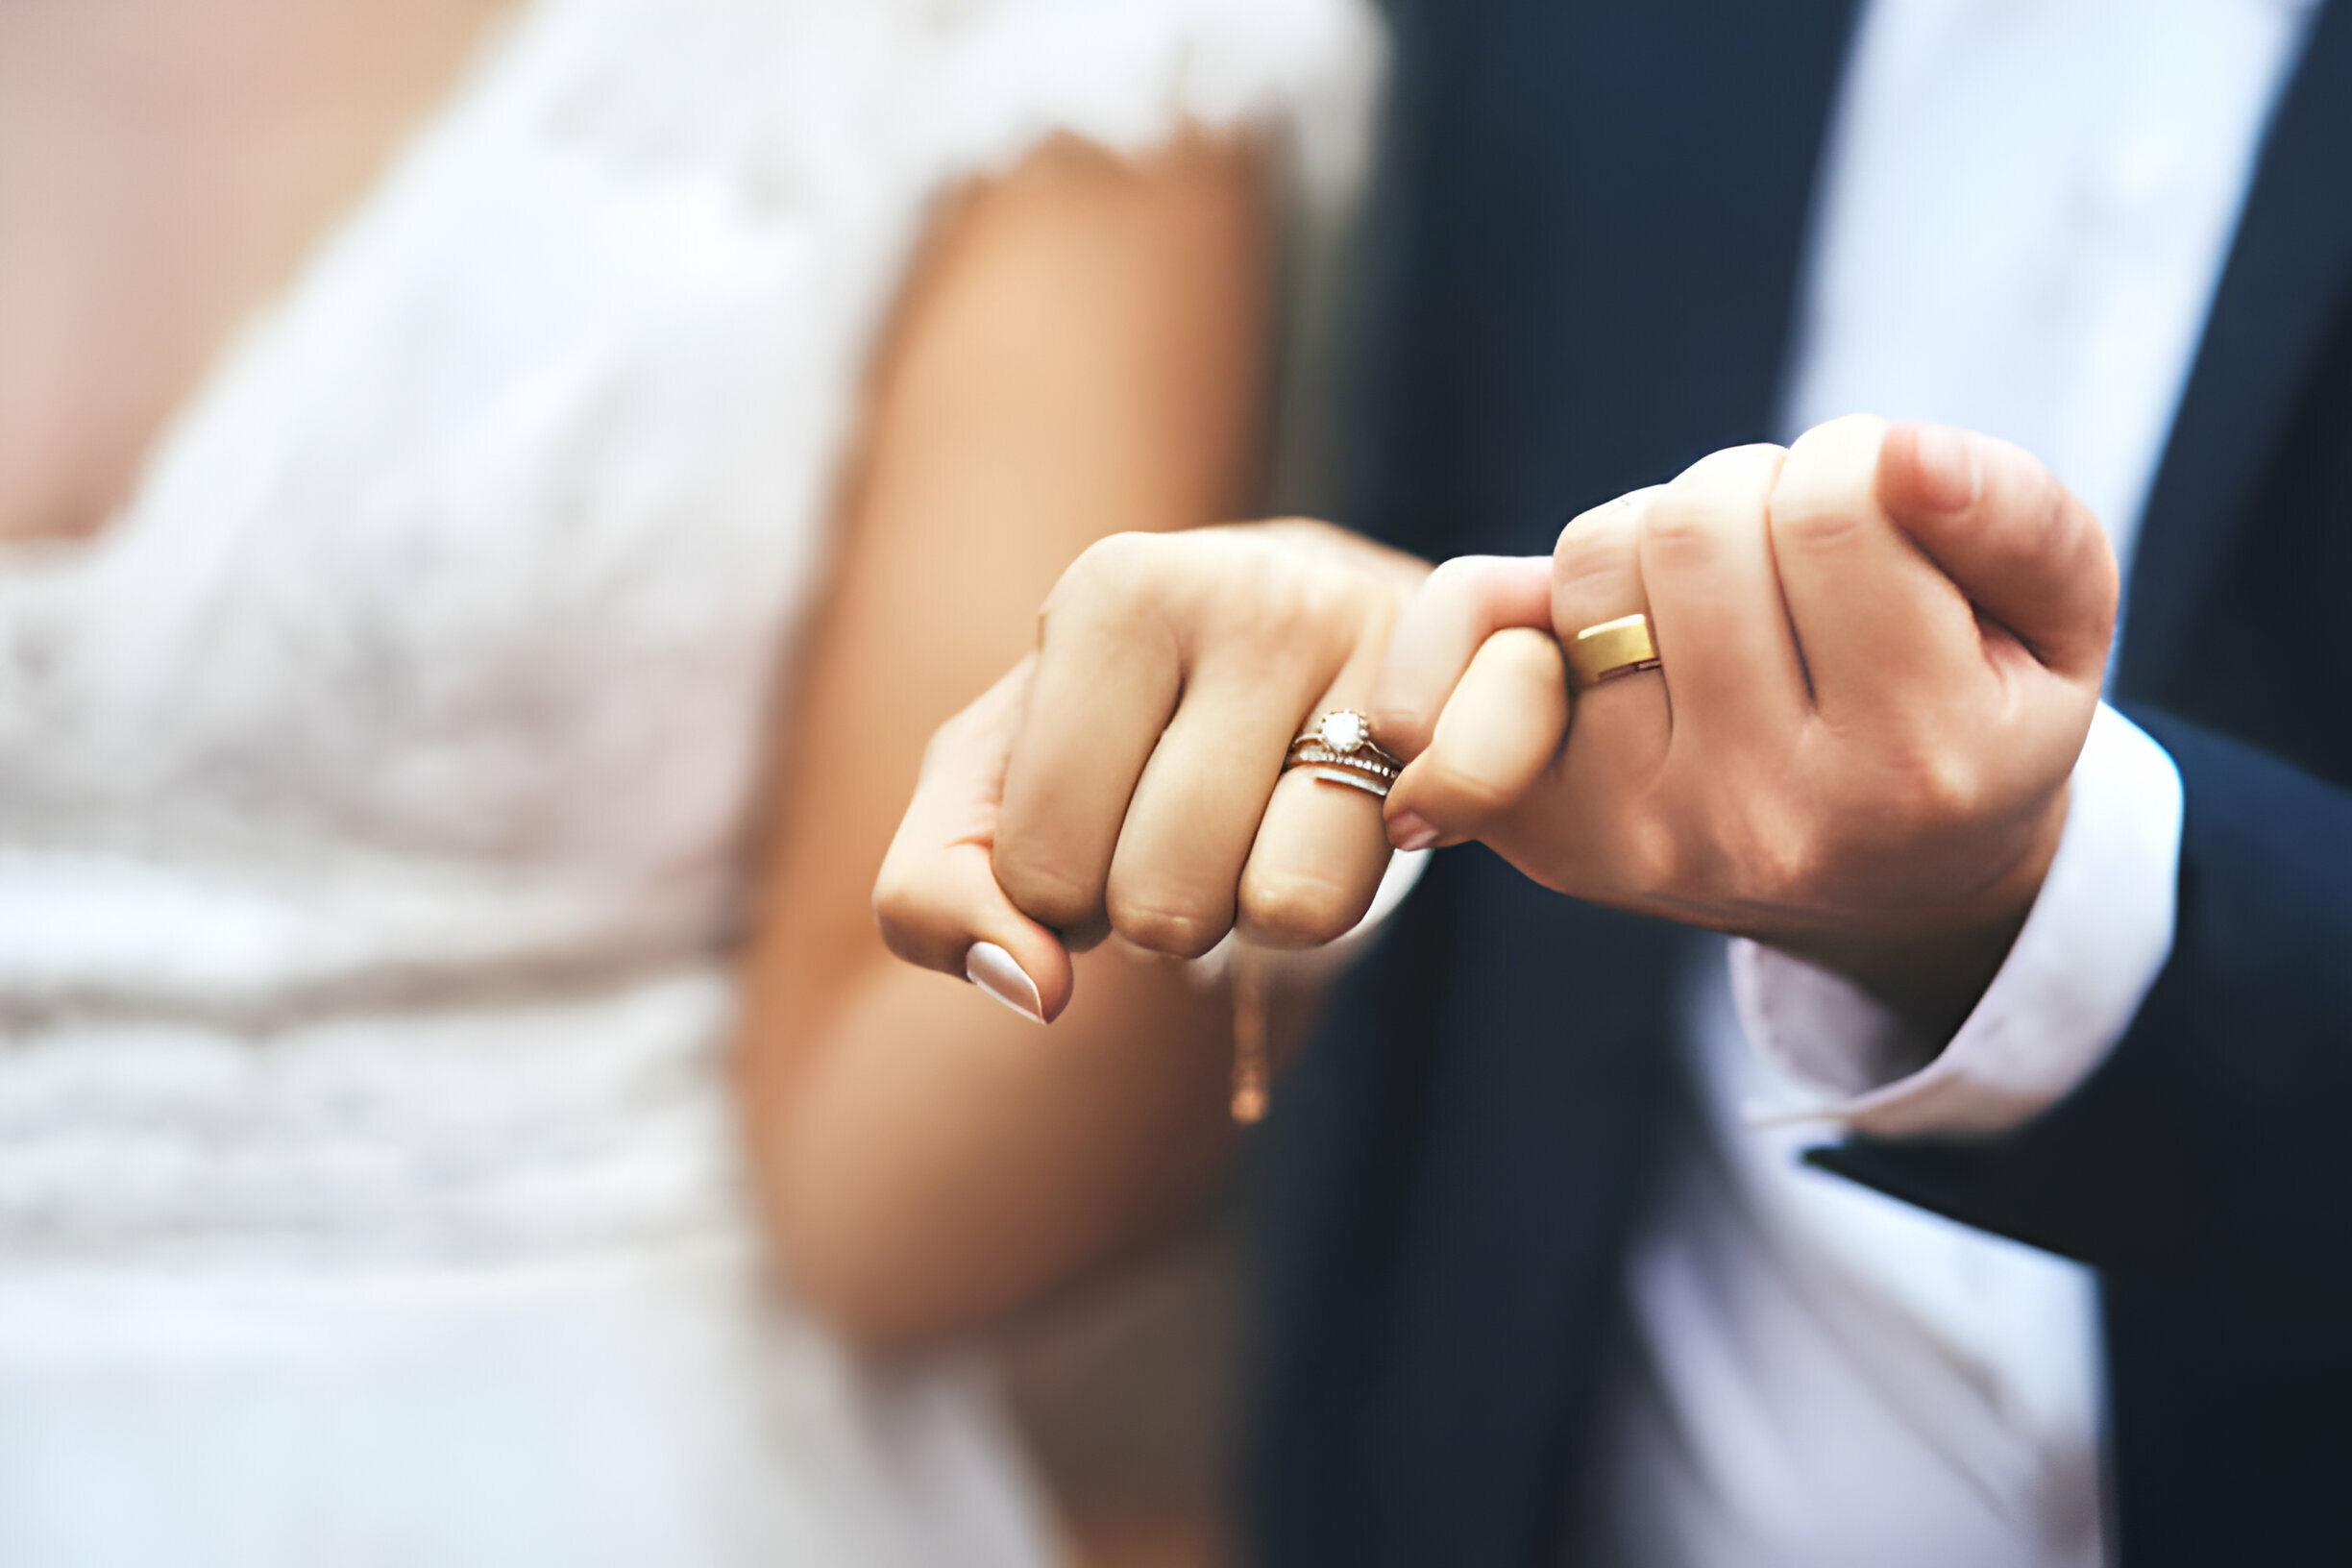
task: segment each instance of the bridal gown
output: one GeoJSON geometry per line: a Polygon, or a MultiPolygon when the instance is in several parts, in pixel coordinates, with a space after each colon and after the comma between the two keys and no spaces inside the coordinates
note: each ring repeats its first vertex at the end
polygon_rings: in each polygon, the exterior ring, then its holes
{"type": "Polygon", "coordinates": [[[795,1308],[761,1249],[728,1101],[729,967],[747,807],[767,756],[771,689],[809,600],[861,377],[932,198],[1063,129],[1139,150],[1191,121],[1281,127],[1311,179],[1352,156],[1375,39],[1354,0],[535,0],[514,17],[283,296],[229,352],[159,443],[134,500],[92,540],[0,551],[0,1563],[14,1568],[1030,1564],[1052,1557],[1048,1532],[976,1378],[949,1363],[886,1373],[858,1366],[795,1308]]]}

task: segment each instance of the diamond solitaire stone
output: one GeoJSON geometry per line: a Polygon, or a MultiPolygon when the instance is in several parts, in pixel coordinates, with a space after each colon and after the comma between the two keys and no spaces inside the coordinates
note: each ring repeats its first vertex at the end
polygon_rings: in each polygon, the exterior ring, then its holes
{"type": "Polygon", "coordinates": [[[1368,738],[1366,721],[1361,715],[1344,710],[1328,714],[1321,722],[1319,734],[1324,744],[1336,752],[1349,753],[1359,748],[1368,738]]]}

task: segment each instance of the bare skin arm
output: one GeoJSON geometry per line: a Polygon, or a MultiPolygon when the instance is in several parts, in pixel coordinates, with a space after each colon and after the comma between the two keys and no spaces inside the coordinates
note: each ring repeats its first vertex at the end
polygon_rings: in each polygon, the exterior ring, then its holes
{"type": "MultiPolygon", "coordinates": [[[[871,923],[869,891],[928,733],[1031,644],[1037,606],[1067,562],[1103,532],[1176,528],[1232,514],[1254,470],[1269,228],[1253,158],[1203,143],[1133,168],[1071,145],[1055,148],[947,213],[901,312],[876,381],[827,616],[807,652],[765,837],[771,848],[742,1070],[761,1176],[801,1287],[861,1335],[917,1338],[998,1313],[1185,1209],[1213,1178],[1224,1150],[1222,1003],[1174,982],[1163,962],[1100,954],[1087,961],[1089,1004],[1048,1038],[963,985],[890,966],[871,923]],[[1122,1017],[1150,1020],[1119,1049],[1104,1035],[1122,1017]]],[[[238,0],[195,10],[139,0],[0,6],[0,538],[89,533],[120,504],[156,435],[241,323],[272,297],[454,81],[506,0],[432,0],[386,9],[238,0]]]]}
{"type": "MultiPolygon", "coordinates": [[[[996,1314],[1188,1210],[1224,1155],[1225,1003],[1174,981],[1164,961],[1101,952],[1086,960],[1088,1002],[1049,1034],[1006,1015],[969,987],[891,965],[873,929],[869,893],[927,735],[1034,642],[1036,608],[1070,559],[1107,531],[1171,529],[1233,515],[1254,472],[1269,226],[1255,159],[1243,148],[1201,143],[1134,167],[1072,145],[1057,146],[946,213],[879,366],[827,613],[803,661],[773,804],[742,1073],[760,1173],[800,1286],[855,1332],[879,1339],[919,1338],[996,1314]]],[[[456,82],[510,0],[416,0],[399,7],[319,6],[301,0],[32,0],[0,7],[0,540],[92,533],[131,492],[149,449],[242,324],[275,297],[456,82]]]]}
{"type": "Polygon", "coordinates": [[[1187,984],[1168,962],[1112,943],[1080,959],[1079,1000],[1049,1030],[1021,1019],[968,985],[893,962],[870,915],[870,888],[931,731],[1034,644],[1037,608],[1073,556],[1113,530],[1173,530],[1233,514],[1255,474],[1270,224],[1256,160],[1244,148],[1195,140],[1136,166],[1067,141],[964,198],[944,217],[902,306],[873,388],[860,469],[846,498],[837,571],[789,713],[747,986],[741,1082],[758,1176],[797,1291],[852,1335],[876,1344],[917,1342],[1002,1315],[1191,1212],[1228,1153],[1226,1002],[1187,984]]]}

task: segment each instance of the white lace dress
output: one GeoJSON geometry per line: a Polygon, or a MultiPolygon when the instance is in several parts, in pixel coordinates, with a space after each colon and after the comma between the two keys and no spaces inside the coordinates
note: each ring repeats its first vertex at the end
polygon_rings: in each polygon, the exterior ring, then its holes
{"type": "Polygon", "coordinates": [[[1374,37],[1350,0],[535,0],[172,427],[132,504],[92,541],[0,552],[0,1563],[14,1568],[1037,1563],[1052,1554],[1017,1465],[973,1383],[950,1365],[884,1375],[856,1367],[769,1285],[727,1102],[730,923],[772,680],[807,598],[861,373],[931,198],[1062,127],[1134,149],[1195,120],[1285,122],[1312,168],[1343,158],[1358,126],[1374,37]]]}

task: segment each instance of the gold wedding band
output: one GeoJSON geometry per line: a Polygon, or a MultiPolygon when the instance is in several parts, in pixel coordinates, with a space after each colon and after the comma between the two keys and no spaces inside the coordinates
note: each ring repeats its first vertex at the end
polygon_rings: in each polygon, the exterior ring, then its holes
{"type": "Polygon", "coordinates": [[[1591,625],[1577,633],[1567,649],[1567,661],[1580,688],[1589,688],[1617,675],[1660,668],[1650,617],[1642,612],[1591,625]]]}

